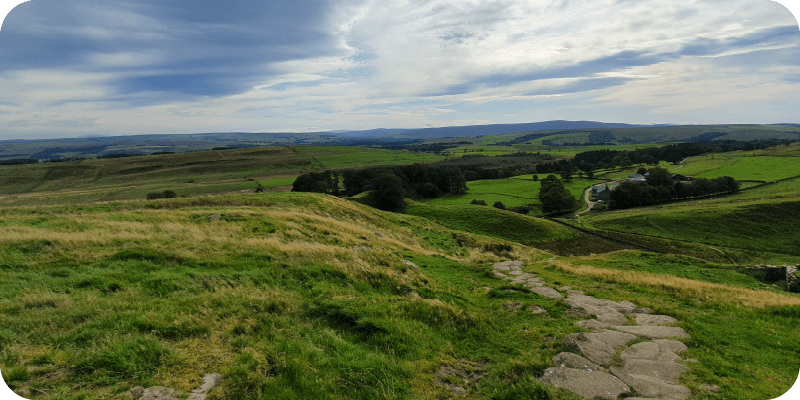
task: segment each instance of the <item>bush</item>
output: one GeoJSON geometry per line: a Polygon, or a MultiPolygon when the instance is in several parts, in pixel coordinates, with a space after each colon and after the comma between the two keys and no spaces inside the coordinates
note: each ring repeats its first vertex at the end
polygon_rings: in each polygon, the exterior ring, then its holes
{"type": "Polygon", "coordinates": [[[503,210],[507,209],[506,208],[504,204],[502,202],[498,201],[493,204],[493,207],[503,210]]]}
{"type": "Polygon", "coordinates": [[[151,192],[146,195],[147,200],[152,200],[162,198],[175,198],[177,197],[177,193],[171,190],[166,190],[162,192],[151,192]]]}
{"type": "Polygon", "coordinates": [[[483,200],[479,200],[476,199],[472,200],[470,204],[486,206],[487,205],[485,201],[483,200]]]}
{"type": "Polygon", "coordinates": [[[521,214],[526,215],[531,211],[530,207],[526,206],[518,206],[510,209],[510,211],[521,214]]]}

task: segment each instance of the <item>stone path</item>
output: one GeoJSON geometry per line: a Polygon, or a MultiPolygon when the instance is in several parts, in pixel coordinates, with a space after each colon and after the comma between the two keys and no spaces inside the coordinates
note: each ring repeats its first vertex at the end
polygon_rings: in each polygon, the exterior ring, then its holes
{"type": "Polygon", "coordinates": [[[143,388],[139,386],[130,389],[130,392],[134,399],[141,400],[205,400],[208,393],[211,389],[222,381],[222,376],[216,373],[208,374],[203,377],[203,382],[200,387],[192,390],[186,398],[179,395],[182,394],[174,389],[158,386],[147,388],[143,388]]]}
{"type": "Polygon", "coordinates": [[[667,325],[679,322],[672,317],[664,315],[653,315],[653,310],[639,307],[628,301],[617,302],[609,300],[598,299],[566,286],[556,289],[548,287],[535,274],[522,272],[523,261],[507,261],[494,264],[494,275],[513,284],[520,284],[534,292],[548,298],[562,299],[573,308],[569,311],[573,315],[591,315],[596,318],[576,322],[576,325],[591,331],[567,335],[564,345],[576,353],[562,352],[553,358],[554,367],[547,369],[540,380],[568,390],[587,398],[642,400],[681,400],[690,397],[690,390],[677,382],[678,376],[688,369],[682,362],[686,362],[678,355],[688,350],[687,346],[679,341],[669,338],[690,338],[689,334],[682,328],[667,325]]]}

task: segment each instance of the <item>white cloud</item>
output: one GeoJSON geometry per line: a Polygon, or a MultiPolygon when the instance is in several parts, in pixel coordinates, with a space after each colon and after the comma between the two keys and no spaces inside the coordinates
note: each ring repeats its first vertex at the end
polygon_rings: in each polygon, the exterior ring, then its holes
{"type": "MultiPolygon", "coordinates": [[[[12,137],[44,132],[65,135],[95,133],[113,134],[214,131],[287,131],[439,126],[451,124],[521,122],[551,119],[594,119],[619,122],[794,122],[798,102],[796,77],[800,77],[800,31],[794,37],[775,29],[796,23],[783,7],[772,2],[744,0],[720,2],[698,1],[446,1],[442,0],[381,2],[371,0],[339,2],[321,24],[335,40],[330,45],[337,48],[240,67],[249,71],[246,89],[231,95],[199,95],[189,98],[166,92],[121,93],[112,86],[120,78],[158,73],[204,72],[204,60],[233,52],[236,44],[214,43],[193,47],[181,38],[205,27],[194,22],[172,26],[134,6],[118,7],[118,2],[86,16],[76,35],[94,40],[136,42],[136,46],[105,49],[84,54],[81,65],[13,71],[0,75],[0,121],[12,137]],[[767,66],[757,64],[733,65],[736,55],[756,54],[781,57],[767,66]]],[[[221,24],[207,27],[246,34],[252,28],[221,24]]],[[[230,73],[236,63],[213,67],[230,73]]],[[[44,33],[59,30],[42,26],[44,33]]]]}

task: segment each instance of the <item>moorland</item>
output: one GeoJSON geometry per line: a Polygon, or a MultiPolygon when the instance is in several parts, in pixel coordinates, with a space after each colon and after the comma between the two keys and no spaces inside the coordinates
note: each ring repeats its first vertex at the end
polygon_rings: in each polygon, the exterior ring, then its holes
{"type": "Polygon", "coordinates": [[[733,126],[604,128],[605,134],[595,130],[533,131],[482,136],[426,139],[382,148],[298,145],[220,149],[214,142],[201,151],[119,157],[61,154],[59,159],[0,166],[0,368],[5,383],[26,398],[81,399],[130,398],[133,386],[175,388],[185,397],[210,371],[222,374],[223,382],[209,393],[209,399],[302,398],[364,399],[447,398],[458,395],[479,399],[580,399],[576,394],[539,380],[559,352],[574,352],[564,338],[587,329],[574,325],[583,318],[561,299],[545,297],[493,275],[493,263],[520,259],[525,273],[535,274],[554,288],[569,286],[602,300],[629,301],[675,319],[687,333],[686,371],[678,378],[695,399],[767,399],[781,396],[796,380],[800,366],[800,294],[789,292],[785,284],[748,272],[750,265],[795,265],[800,257],[800,143],[788,141],[754,150],[710,151],[679,160],[604,166],[565,178],[556,172],[536,172],[536,164],[568,162],[581,152],[609,149],[628,152],[674,144],[729,140],[796,139],[800,129],[789,126],[733,126]],[[448,168],[477,162],[485,169],[508,171],[489,179],[465,179],[465,192],[405,198],[403,212],[383,211],[369,206],[369,192],[349,196],[290,191],[301,174],[420,164],[448,168]],[[699,178],[734,177],[741,187],[731,193],[623,209],[588,208],[583,193],[593,185],[623,179],[644,167],[699,178]],[[541,181],[554,173],[581,205],[570,212],[545,213],[538,195],[541,181]],[[175,198],[147,198],[169,190],[175,198]],[[528,214],[509,209],[526,206],[528,214]],[[501,201],[507,210],[491,206],[501,201]]]}

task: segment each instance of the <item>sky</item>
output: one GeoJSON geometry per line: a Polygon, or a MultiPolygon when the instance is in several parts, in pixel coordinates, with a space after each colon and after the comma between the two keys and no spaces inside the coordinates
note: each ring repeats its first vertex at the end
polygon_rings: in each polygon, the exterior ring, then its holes
{"type": "Polygon", "coordinates": [[[560,119],[650,124],[800,123],[800,29],[792,12],[770,0],[562,0],[548,1],[480,0],[338,0],[244,1],[220,0],[32,0],[18,5],[7,15],[0,30],[0,140],[111,135],[216,132],[298,132],[387,128],[418,128],[463,125],[534,122],[560,119]]]}

